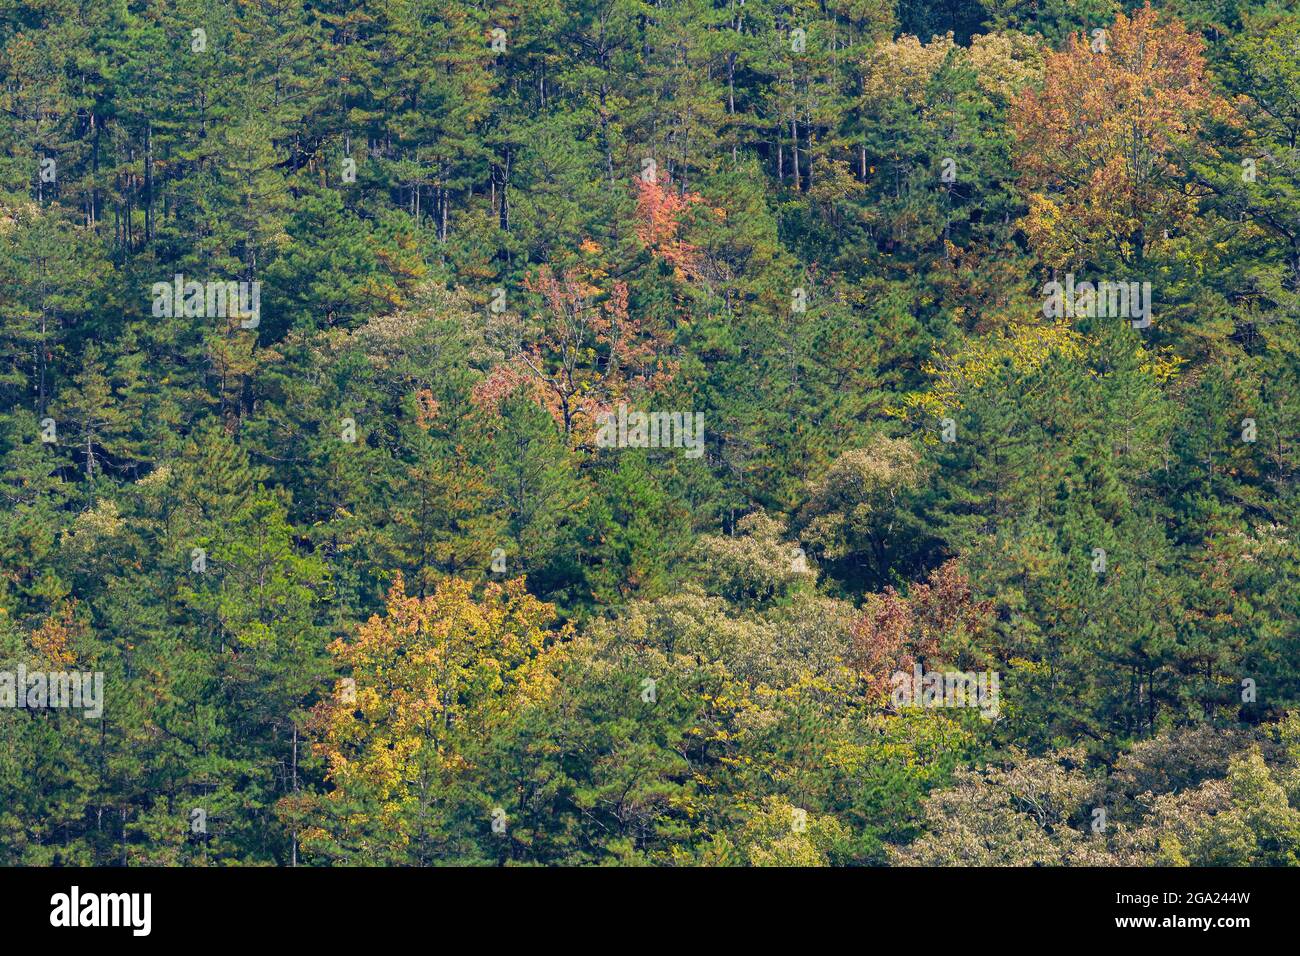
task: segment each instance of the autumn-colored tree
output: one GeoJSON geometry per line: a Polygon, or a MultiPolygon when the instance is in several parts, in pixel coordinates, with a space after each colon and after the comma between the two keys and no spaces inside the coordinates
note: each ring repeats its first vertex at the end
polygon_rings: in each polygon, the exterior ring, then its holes
{"type": "Polygon", "coordinates": [[[652,254],[670,264],[677,278],[684,280],[697,277],[700,269],[700,257],[698,248],[681,237],[682,216],[693,206],[703,201],[697,193],[679,191],[653,177],[638,177],[636,181],[637,199],[635,231],[639,240],[652,254]]]}
{"type": "Polygon", "coordinates": [[[1120,13],[1111,27],[1089,39],[1076,33],[1062,51],[1047,55],[1042,88],[1026,90],[1012,105],[1011,123],[1017,145],[1017,162],[1030,207],[1022,225],[1039,256],[1052,267],[1075,267],[1091,261],[1136,266],[1165,235],[1185,229],[1196,211],[1197,196],[1183,183],[1187,164],[1182,154],[1207,116],[1223,112],[1223,103],[1212,88],[1206,70],[1203,41],[1177,21],[1164,19],[1149,5],[1128,16],[1120,13]]]}
{"type": "Polygon", "coordinates": [[[910,671],[916,662],[931,670],[939,662],[964,665],[986,662],[989,649],[985,646],[993,619],[993,602],[976,598],[969,579],[955,561],[949,561],[935,570],[926,581],[913,584],[905,597],[891,586],[878,594],[869,595],[861,616],[852,627],[852,661],[875,692],[883,692],[896,671],[910,671]]]}
{"type": "MultiPolygon", "coordinates": [[[[502,337],[509,357],[476,386],[474,396],[478,405],[493,408],[503,399],[521,388],[551,413],[566,435],[583,434],[593,426],[597,414],[619,401],[657,390],[671,377],[673,365],[667,353],[667,335],[631,313],[627,283],[610,279],[602,267],[569,267],[559,273],[545,265],[526,280],[526,288],[540,297],[545,310],[536,324],[524,322],[497,331],[502,337]]],[[[677,255],[686,255],[678,246],[677,255]]]]}
{"type": "MultiPolygon", "coordinates": [[[[478,597],[471,583],[450,577],[439,581],[433,593],[424,598],[408,596],[399,573],[388,595],[385,612],[360,626],[355,641],[336,640],[330,651],[350,675],[336,682],[333,697],[317,706],[313,727],[319,735],[316,750],[327,761],[330,792],[319,802],[317,823],[302,835],[304,850],[363,860],[431,862],[439,848],[456,839],[444,829],[457,809],[455,787],[467,768],[466,748],[514,709],[548,691],[546,644],[555,609],[526,594],[522,579],[486,586],[478,597]]],[[[486,807],[480,821],[484,833],[491,827],[491,807],[486,807]]]]}

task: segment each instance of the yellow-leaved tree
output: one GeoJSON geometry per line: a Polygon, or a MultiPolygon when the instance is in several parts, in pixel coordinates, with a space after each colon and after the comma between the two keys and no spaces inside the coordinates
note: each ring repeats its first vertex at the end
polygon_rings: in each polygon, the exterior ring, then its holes
{"type": "Polygon", "coordinates": [[[350,676],[337,680],[332,698],[320,703],[313,714],[314,751],[326,761],[329,792],[320,798],[286,802],[281,815],[305,825],[299,839],[304,852],[345,861],[426,864],[454,848],[461,851],[492,830],[494,795],[476,793],[470,783],[473,751],[509,713],[552,691],[555,640],[568,634],[547,629],[555,617],[555,608],[526,593],[523,579],[476,586],[454,577],[439,581],[433,593],[423,598],[408,595],[400,573],[388,594],[385,611],[360,626],[355,640],[333,642],[331,652],[350,676]]]}

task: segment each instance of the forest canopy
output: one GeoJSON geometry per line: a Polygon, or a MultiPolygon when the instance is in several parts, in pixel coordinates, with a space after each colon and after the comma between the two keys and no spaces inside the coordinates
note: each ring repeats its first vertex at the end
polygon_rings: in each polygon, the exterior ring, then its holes
{"type": "Polygon", "coordinates": [[[944,0],[8,0],[0,20],[0,865],[1294,866],[1300,848],[1300,11],[1260,0],[944,0]]]}

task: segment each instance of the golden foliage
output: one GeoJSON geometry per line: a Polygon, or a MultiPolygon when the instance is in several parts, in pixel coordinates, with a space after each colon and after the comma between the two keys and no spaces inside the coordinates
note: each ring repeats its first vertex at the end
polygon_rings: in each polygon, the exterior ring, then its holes
{"type": "MultiPolygon", "coordinates": [[[[335,640],[329,651],[352,675],[336,683],[333,698],[318,706],[313,717],[317,751],[328,763],[327,777],[334,789],[324,800],[347,809],[343,814],[344,832],[384,834],[391,850],[406,846],[419,827],[438,787],[466,769],[460,741],[485,733],[523,703],[540,699],[554,689],[547,627],[555,616],[554,608],[527,594],[522,579],[485,586],[478,597],[471,583],[453,577],[439,581],[433,594],[423,598],[407,595],[403,578],[398,574],[387,598],[386,613],[362,624],[354,641],[335,640]]],[[[313,827],[302,837],[305,848],[327,839],[323,827],[313,827]]]]}
{"type": "MultiPolygon", "coordinates": [[[[962,396],[968,390],[981,387],[999,369],[1008,363],[1018,376],[1031,373],[1057,357],[1085,363],[1094,344],[1093,340],[1074,329],[1066,319],[1051,324],[1015,323],[998,329],[989,335],[969,342],[950,354],[940,355],[923,366],[923,371],[934,379],[930,389],[905,395],[900,406],[889,408],[890,413],[903,418],[919,415],[937,418],[963,407],[962,396]]],[[[1158,382],[1167,382],[1176,375],[1183,361],[1166,348],[1146,351],[1146,357],[1140,367],[1158,382]]]]}
{"type": "Polygon", "coordinates": [[[1164,232],[1188,224],[1195,213],[1195,198],[1181,187],[1178,155],[1209,115],[1227,116],[1227,104],[1212,91],[1206,71],[1202,40],[1177,21],[1162,22],[1149,5],[1128,17],[1120,14],[1097,50],[1081,35],[1074,36],[1063,51],[1047,55],[1042,90],[1026,90],[1013,104],[1011,122],[1018,148],[1016,160],[1031,207],[1022,224],[1032,245],[1046,264],[1062,267],[1082,263],[1102,247],[1127,261],[1140,260],[1148,244],[1164,232]]]}

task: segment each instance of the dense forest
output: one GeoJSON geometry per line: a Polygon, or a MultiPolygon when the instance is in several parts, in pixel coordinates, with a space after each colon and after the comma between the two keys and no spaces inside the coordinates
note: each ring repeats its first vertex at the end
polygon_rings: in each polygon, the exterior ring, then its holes
{"type": "Polygon", "coordinates": [[[0,0],[0,863],[8,865],[893,865],[1300,865],[1300,13],[1291,2],[1048,0],[0,0]]]}

